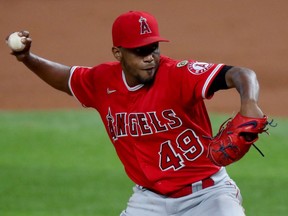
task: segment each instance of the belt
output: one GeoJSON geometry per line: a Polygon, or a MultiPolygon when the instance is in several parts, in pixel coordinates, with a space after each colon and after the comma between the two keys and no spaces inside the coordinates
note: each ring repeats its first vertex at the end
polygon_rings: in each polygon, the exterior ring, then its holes
{"type": "MultiPolygon", "coordinates": [[[[169,198],[178,198],[183,197],[189,195],[198,191],[215,185],[215,183],[213,179],[209,177],[207,178],[202,180],[185,186],[179,190],[168,194],[162,194],[163,195],[169,198]]],[[[138,185],[136,185],[139,189],[143,189],[148,190],[154,193],[161,194],[161,193],[158,192],[152,189],[138,185]]]]}
{"type": "Polygon", "coordinates": [[[198,182],[191,184],[188,185],[184,187],[177,191],[170,194],[165,195],[170,198],[178,198],[183,197],[189,195],[198,191],[209,187],[214,186],[214,181],[211,177],[204,179],[198,182]]]}
{"type": "MultiPolygon", "coordinates": [[[[208,188],[215,185],[219,183],[225,179],[230,179],[228,175],[227,174],[226,170],[223,166],[219,171],[211,176],[199,181],[192,184],[187,185],[177,191],[167,194],[162,194],[163,195],[169,198],[178,198],[186,196],[206,188],[208,188]]],[[[152,190],[148,188],[138,185],[135,185],[140,189],[145,189],[150,191],[154,193],[161,194],[158,192],[152,189],[152,190]]]]}

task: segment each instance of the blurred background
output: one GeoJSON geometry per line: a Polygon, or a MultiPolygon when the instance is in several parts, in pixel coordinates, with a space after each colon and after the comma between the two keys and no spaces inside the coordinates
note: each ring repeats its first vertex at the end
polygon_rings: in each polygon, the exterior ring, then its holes
{"type": "MultiPolygon", "coordinates": [[[[79,104],[72,98],[51,88],[37,78],[12,56],[8,55],[10,51],[5,43],[5,37],[12,32],[25,29],[29,31],[33,40],[32,47],[32,52],[54,61],[69,65],[83,65],[92,66],[105,61],[114,61],[111,52],[111,26],[114,20],[119,14],[131,10],[144,10],[154,14],[158,20],[161,34],[172,41],[169,43],[161,43],[161,53],[177,59],[188,59],[248,67],[256,71],[261,85],[260,105],[266,114],[279,116],[288,115],[288,90],[287,86],[288,80],[287,66],[288,48],[287,44],[288,32],[287,24],[288,20],[287,8],[288,4],[286,0],[268,1],[246,0],[242,1],[224,0],[217,1],[209,0],[168,0],[146,1],[124,0],[120,1],[104,0],[85,1],[71,0],[45,0],[41,1],[33,0],[20,1],[14,0],[8,1],[0,0],[0,37],[2,41],[0,45],[0,61],[1,65],[0,74],[0,110],[12,110],[59,109],[65,108],[74,109],[80,108],[79,104]]],[[[224,91],[215,95],[214,99],[206,102],[210,111],[232,113],[239,109],[239,97],[235,91],[224,91]]]]}

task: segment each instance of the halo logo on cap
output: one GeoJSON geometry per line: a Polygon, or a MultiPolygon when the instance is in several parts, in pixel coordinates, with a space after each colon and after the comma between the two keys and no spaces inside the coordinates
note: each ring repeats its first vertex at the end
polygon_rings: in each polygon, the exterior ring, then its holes
{"type": "Polygon", "coordinates": [[[141,16],[140,20],[139,18],[140,26],[140,33],[141,35],[149,33],[153,33],[152,32],[147,22],[147,19],[141,16]]]}

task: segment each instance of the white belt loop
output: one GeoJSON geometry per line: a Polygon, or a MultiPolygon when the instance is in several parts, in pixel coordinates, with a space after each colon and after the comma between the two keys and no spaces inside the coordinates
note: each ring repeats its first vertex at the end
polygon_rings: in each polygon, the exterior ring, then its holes
{"type": "Polygon", "coordinates": [[[203,189],[202,186],[202,180],[197,182],[196,182],[192,184],[192,191],[193,193],[203,189]]]}

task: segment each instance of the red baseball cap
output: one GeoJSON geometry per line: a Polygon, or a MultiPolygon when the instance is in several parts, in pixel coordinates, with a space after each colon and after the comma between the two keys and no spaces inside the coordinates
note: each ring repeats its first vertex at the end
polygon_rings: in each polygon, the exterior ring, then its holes
{"type": "Polygon", "coordinates": [[[113,45],[117,47],[134,48],[143,46],[151,44],[157,42],[170,42],[166,39],[159,36],[158,24],[156,18],[152,15],[146,12],[140,11],[130,11],[123,14],[118,17],[114,22],[112,27],[112,31],[113,45]]]}

